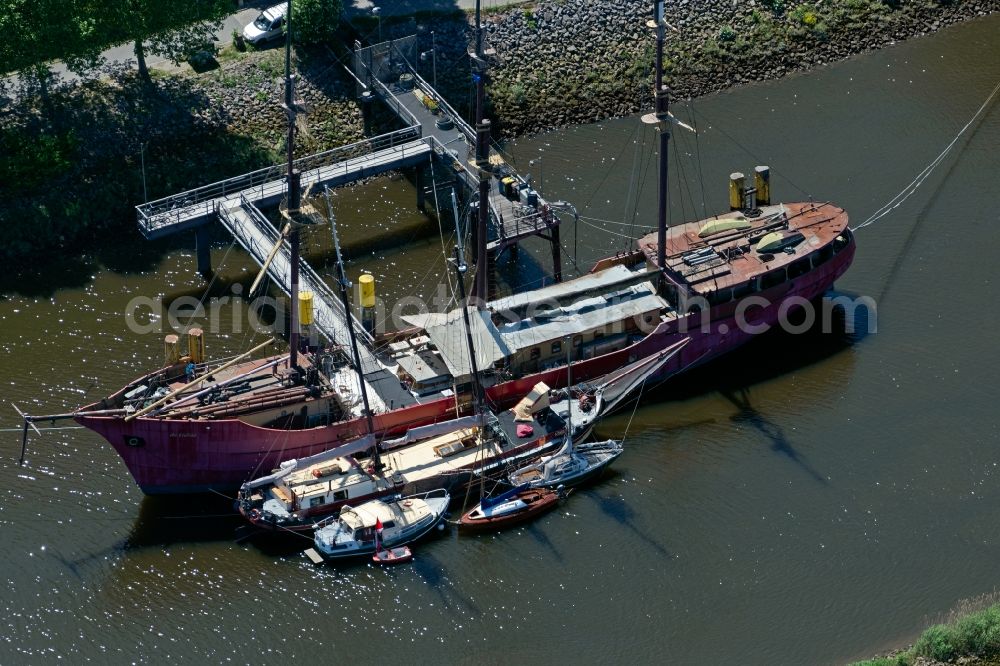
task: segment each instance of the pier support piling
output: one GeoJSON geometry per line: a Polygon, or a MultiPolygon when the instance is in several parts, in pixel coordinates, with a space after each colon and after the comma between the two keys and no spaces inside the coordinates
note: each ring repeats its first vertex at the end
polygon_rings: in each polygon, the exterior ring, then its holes
{"type": "Polygon", "coordinates": [[[551,247],[553,263],[553,276],[556,283],[562,282],[561,256],[560,230],[558,225],[551,227],[551,247]]]}
{"type": "Polygon", "coordinates": [[[425,183],[426,179],[424,174],[425,168],[418,166],[416,169],[415,178],[417,198],[417,208],[422,212],[426,212],[426,200],[425,183]]]}
{"type": "Polygon", "coordinates": [[[363,131],[365,136],[370,136],[372,131],[373,121],[373,104],[374,98],[371,91],[364,91],[361,95],[361,108],[363,120],[363,131]]]}
{"type": "Polygon", "coordinates": [[[212,273],[211,260],[211,253],[210,230],[207,224],[196,228],[195,239],[197,268],[198,272],[204,275],[208,275],[212,273]]]}

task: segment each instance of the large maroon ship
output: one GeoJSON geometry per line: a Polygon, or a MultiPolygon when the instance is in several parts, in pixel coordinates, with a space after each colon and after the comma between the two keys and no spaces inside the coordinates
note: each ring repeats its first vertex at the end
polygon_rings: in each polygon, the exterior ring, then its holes
{"type": "MultiPolygon", "coordinates": [[[[763,207],[759,216],[749,219],[739,212],[671,228],[668,233],[667,287],[657,289],[656,235],[639,240],[640,251],[601,261],[594,272],[577,279],[495,301],[473,318],[477,341],[491,341],[476,351],[490,402],[501,407],[515,403],[541,381],[556,389],[566,384],[565,345],[572,337],[575,381],[593,380],[690,337],[690,342],[661,370],[660,379],[719,357],[778,323],[781,311],[820,298],[849,267],[856,249],[845,211],[830,204],[793,203],[763,207]],[[731,229],[703,236],[706,224],[720,229],[719,220],[735,220],[731,229]],[[781,245],[774,252],[760,247],[763,241],[781,245]]],[[[171,389],[183,385],[183,368],[179,363],[138,379],[111,396],[78,411],[75,421],[101,434],[118,452],[145,493],[232,490],[254,475],[277,467],[280,461],[312,455],[368,434],[346,357],[323,352],[299,357],[305,381],[287,377],[287,356],[244,362],[215,376],[217,391],[162,412],[127,420],[128,411],[156,394],[156,387],[171,389]],[[225,383],[239,376],[238,387],[225,383]]],[[[384,361],[396,373],[369,380],[380,399],[373,407],[376,435],[398,435],[413,427],[447,419],[467,411],[470,378],[459,316],[425,316],[421,327],[393,336],[384,361]]]]}
{"type": "MultiPolygon", "coordinates": [[[[369,354],[363,373],[356,352],[353,361],[344,343],[300,353],[294,307],[290,354],[221,365],[203,362],[201,340],[196,337],[188,358],[170,352],[166,366],[136,380],[114,394],[67,416],[102,435],[117,451],[143,491],[149,494],[231,490],[293,458],[304,458],[371,435],[378,439],[468,413],[475,366],[489,401],[496,410],[511,406],[541,382],[555,389],[567,385],[566,346],[572,345],[573,381],[586,382],[690,340],[659,372],[659,380],[719,357],[780,322],[788,313],[820,298],[849,267],[856,251],[846,212],[831,204],[797,203],[771,204],[766,175],[747,191],[732,180],[731,210],[723,215],[666,228],[666,152],[672,122],[658,56],[655,113],[642,118],[658,130],[660,169],[657,232],[638,240],[636,250],[599,261],[589,275],[495,300],[480,308],[409,317],[412,328],[385,337],[369,354]],[[463,320],[467,312],[476,346],[474,364],[467,350],[463,320]],[[361,404],[365,386],[372,404],[361,404]]],[[[291,261],[291,302],[297,303],[297,260],[291,261]]],[[[664,20],[656,14],[658,54],[662,54],[664,20]]],[[[293,259],[297,245],[295,230],[290,237],[293,259]]],[[[290,172],[289,199],[296,192],[290,172]]]]}

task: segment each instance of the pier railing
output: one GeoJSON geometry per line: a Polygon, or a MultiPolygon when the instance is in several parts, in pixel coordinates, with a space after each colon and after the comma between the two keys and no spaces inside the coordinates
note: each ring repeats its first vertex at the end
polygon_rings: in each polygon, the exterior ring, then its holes
{"type": "MultiPolygon", "coordinates": [[[[503,224],[496,223],[498,238],[490,245],[504,246],[508,243],[512,243],[522,239],[526,236],[533,235],[551,228],[554,224],[554,214],[550,211],[543,210],[532,214],[520,215],[515,212],[512,218],[503,218],[503,224]]],[[[493,207],[493,214],[498,217],[500,213],[493,207]]]]}
{"type": "MultiPolygon", "coordinates": [[[[317,307],[315,314],[316,323],[329,340],[338,344],[346,344],[348,340],[341,340],[337,334],[338,327],[336,321],[328,321],[331,316],[343,322],[349,319],[361,344],[370,346],[374,343],[372,336],[351,314],[345,313],[341,299],[309,264],[300,256],[299,269],[302,283],[314,292],[317,304],[324,307],[317,307]]],[[[244,193],[239,194],[239,206],[250,219],[255,229],[259,232],[263,245],[257,241],[253,232],[233,218],[228,208],[223,205],[218,206],[218,213],[227,219],[229,228],[242,246],[259,261],[263,262],[279,238],[279,231],[244,193]]],[[[284,280],[277,280],[285,291],[290,290],[290,285],[284,284],[284,280]]],[[[370,363],[363,369],[368,372],[378,368],[367,367],[370,363]]]]}
{"type": "Polygon", "coordinates": [[[378,78],[372,77],[372,87],[376,89],[386,102],[400,118],[412,128],[415,127],[419,130],[421,126],[420,120],[401,103],[394,93],[378,78]]]}
{"type": "MultiPolygon", "coordinates": [[[[146,232],[176,223],[183,217],[187,218],[213,214],[215,200],[257,188],[263,193],[266,186],[282,178],[287,169],[286,165],[275,165],[136,206],[140,226],[146,232]]],[[[296,171],[304,172],[366,156],[374,152],[404,144],[420,139],[422,134],[418,121],[411,126],[355,143],[300,158],[294,161],[296,171]]]]}

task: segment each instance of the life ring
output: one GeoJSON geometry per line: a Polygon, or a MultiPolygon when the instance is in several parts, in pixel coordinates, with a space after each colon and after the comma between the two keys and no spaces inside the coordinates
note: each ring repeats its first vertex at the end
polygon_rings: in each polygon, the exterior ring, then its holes
{"type": "Polygon", "coordinates": [[[411,507],[413,504],[412,500],[407,499],[402,502],[403,507],[411,507]]]}
{"type": "Polygon", "coordinates": [[[249,515],[249,519],[254,522],[258,521],[261,516],[261,512],[255,508],[250,510],[249,515]]]}

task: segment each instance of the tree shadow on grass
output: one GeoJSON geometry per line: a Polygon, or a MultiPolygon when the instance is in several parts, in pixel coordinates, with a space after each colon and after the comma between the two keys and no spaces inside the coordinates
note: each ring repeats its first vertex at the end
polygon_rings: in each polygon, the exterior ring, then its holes
{"type": "Polygon", "coordinates": [[[101,80],[92,80],[52,91],[44,104],[37,98],[23,98],[0,118],[0,217],[17,222],[6,226],[7,239],[0,251],[0,260],[15,268],[0,279],[0,291],[35,296],[49,295],[59,288],[83,286],[100,266],[126,274],[151,270],[166,253],[191,242],[190,235],[158,243],[147,243],[137,231],[135,205],[273,164],[271,151],[251,138],[228,131],[229,115],[190,79],[168,78],[146,86],[129,70],[117,69],[101,80]]]}

